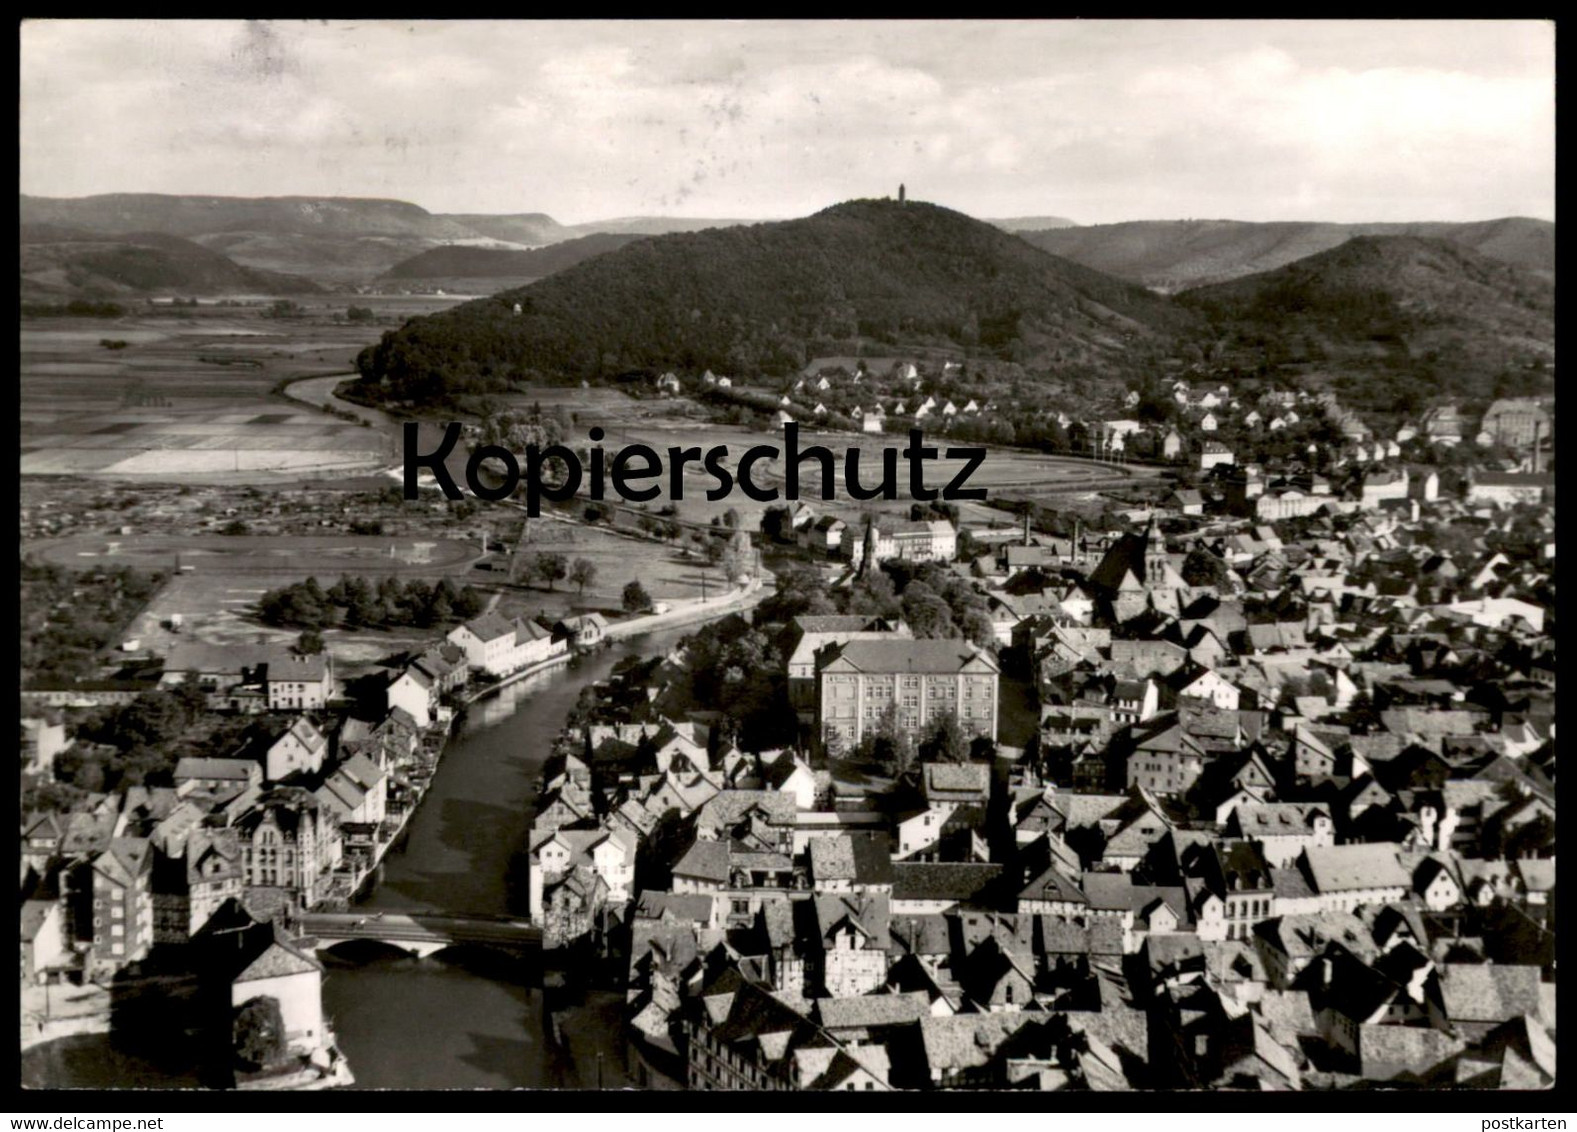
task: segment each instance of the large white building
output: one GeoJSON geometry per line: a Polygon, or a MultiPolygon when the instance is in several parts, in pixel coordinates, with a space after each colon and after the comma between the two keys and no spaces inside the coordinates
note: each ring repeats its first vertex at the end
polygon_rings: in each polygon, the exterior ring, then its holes
{"type": "Polygon", "coordinates": [[[834,731],[848,744],[858,744],[867,732],[877,726],[888,707],[895,707],[898,724],[915,734],[932,725],[946,712],[955,715],[966,733],[995,738],[997,728],[999,667],[990,654],[963,640],[877,640],[852,640],[827,650],[818,660],[817,735],[822,738],[834,731]]]}
{"type": "Polygon", "coordinates": [[[552,633],[533,622],[522,618],[506,619],[494,612],[488,612],[457,627],[447,635],[449,641],[464,650],[469,668],[498,676],[503,676],[544,660],[568,648],[567,639],[555,640],[552,633]]]}

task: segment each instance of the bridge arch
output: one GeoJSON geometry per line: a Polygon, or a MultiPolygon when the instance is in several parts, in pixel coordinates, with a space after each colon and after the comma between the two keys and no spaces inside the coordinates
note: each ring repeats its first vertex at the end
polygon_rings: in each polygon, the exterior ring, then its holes
{"type": "Polygon", "coordinates": [[[391,941],[368,937],[356,937],[336,939],[326,937],[315,939],[312,944],[313,950],[346,962],[363,963],[385,958],[423,958],[442,947],[442,943],[391,941]]]}
{"type": "Polygon", "coordinates": [[[462,940],[441,946],[428,953],[427,957],[443,963],[476,971],[501,974],[515,974],[519,972],[524,957],[538,949],[534,947],[526,947],[482,941],[466,941],[462,940]]]}

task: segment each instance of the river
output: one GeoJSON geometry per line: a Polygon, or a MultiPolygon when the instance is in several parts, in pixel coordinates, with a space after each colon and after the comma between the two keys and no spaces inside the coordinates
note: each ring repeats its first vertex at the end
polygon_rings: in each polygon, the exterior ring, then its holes
{"type": "MultiPolygon", "coordinates": [[[[360,1088],[596,1088],[599,1071],[607,1089],[625,1084],[621,1032],[622,995],[591,991],[563,1022],[567,1051],[547,1038],[539,979],[524,977],[505,964],[402,957],[372,949],[358,962],[328,958],[323,990],[324,1006],[360,1088]]],[[[582,687],[607,676],[621,657],[667,650],[695,626],[687,626],[621,642],[571,668],[558,668],[504,689],[471,706],[401,843],[387,854],[378,885],[361,906],[372,909],[524,914],[527,910],[526,842],[540,769],[582,687]]],[[[139,1055],[126,1038],[95,1035],[60,1040],[27,1051],[23,1059],[23,1082],[45,1087],[182,1087],[195,1083],[182,1056],[166,1047],[157,1056],[139,1055]]]]}

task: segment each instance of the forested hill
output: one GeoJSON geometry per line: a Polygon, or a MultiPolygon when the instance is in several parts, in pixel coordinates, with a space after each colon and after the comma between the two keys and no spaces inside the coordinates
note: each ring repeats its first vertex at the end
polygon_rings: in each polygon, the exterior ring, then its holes
{"type": "Polygon", "coordinates": [[[1338,246],[1356,236],[1415,236],[1445,239],[1479,253],[1553,279],[1555,227],[1551,222],[1526,218],[1505,218],[1473,223],[1439,222],[1348,224],[1314,222],[1247,222],[1222,220],[1138,221],[1022,232],[1023,238],[1040,248],[1110,274],[1168,292],[1217,283],[1277,268],[1338,246]]]}
{"type": "Polygon", "coordinates": [[[95,295],[171,292],[183,295],[204,295],[229,293],[304,294],[321,291],[317,284],[305,278],[246,267],[184,238],[158,233],[107,235],[48,225],[23,225],[20,229],[19,279],[23,295],[95,295]]]}
{"type": "Polygon", "coordinates": [[[540,279],[596,256],[615,250],[644,237],[612,233],[599,233],[529,250],[510,250],[461,246],[449,246],[430,249],[394,265],[383,277],[387,281],[440,278],[503,278],[517,280],[540,279]]]}
{"type": "Polygon", "coordinates": [[[1407,410],[1411,403],[1446,394],[1475,398],[1543,390],[1554,356],[1554,287],[1547,279],[1446,240],[1406,236],[1364,236],[1269,272],[1183,292],[1177,301],[1209,320],[1221,360],[1328,367],[1343,375],[1344,401],[1358,408],[1407,410]]]}
{"type": "Polygon", "coordinates": [[[502,390],[512,379],[597,380],[632,371],[667,369],[786,376],[817,355],[846,353],[852,343],[895,351],[941,347],[1033,365],[1054,365],[1112,377],[1130,376],[1160,355],[1195,316],[1149,291],[1045,253],[1015,236],[959,213],[925,203],[864,200],[839,204],[806,219],[646,238],[525,287],[415,320],[363,352],[358,363],[364,377],[392,399],[434,403],[456,394],[502,390]]]}

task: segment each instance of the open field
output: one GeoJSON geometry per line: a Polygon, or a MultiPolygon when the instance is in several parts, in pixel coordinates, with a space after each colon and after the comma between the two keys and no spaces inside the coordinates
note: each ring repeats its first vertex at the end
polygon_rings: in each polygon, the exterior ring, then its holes
{"type": "Polygon", "coordinates": [[[341,422],[320,414],[279,412],[93,412],[52,422],[32,421],[39,433],[27,439],[21,451],[21,473],[55,475],[91,470],[116,475],[176,476],[193,473],[300,470],[377,466],[389,458],[389,440],[373,430],[341,422]]]}
{"type": "MultiPolygon", "coordinates": [[[[578,409],[571,442],[589,446],[586,434],[593,425],[603,427],[605,461],[626,445],[641,443],[656,449],[663,460],[663,476],[637,486],[657,485],[660,494],[647,505],[654,510],[674,501],[681,519],[706,525],[732,508],[738,510],[747,529],[756,529],[768,504],[752,500],[736,487],[727,498],[710,502],[705,495],[717,480],[698,463],[685,464],[682,499],[672,500],[669,449],[728,447],[722,463],[736,478],[740,460],[749,448],[763,444],[778,449],[779,456],[754,463],[752,477],[762,487],[784,488],[784,435],[684,418],[671,403],[600,399],[578,409]],[[629,419],[630,412],[646,416],[629,419]]],[[[800,449],[818,444],[833,451],[838,498],[822,503],[820,462],[808,460],[801,463],[799,495],[819,510],[853,521],[866,511],[907,518],[911,503],[909,467],[900,454],[908,442],[907,433],[868,434],[801,432],[800,449]],[[898,501],[860,502],[842,492],[845,454],[851,447],[860,449],[861,483],[875,484],[881,477],[883,448],[897,448],[898,501]]],[[[984,487],[992,498],[1031,499],[1057,506],[1100,506],[1100,491],[1154,479],[1163,473],[1152,467],[1113,467],[1081,459],[991,448],[983,464],[971,474],[967,487],[984,487]]],[[[925,463],[925,486],[939,490],[947,486],[966,461],[940,457],[925,463]]],[[[1004,513],[977,503],[960,503],[961,517],[971,522],[1006,522],[1004,513]]],[[[576,406],[576,399],[601,391],[542,389],[543,408],[555,403],[576,406]],[[554,393],[569,396],[563,401],[549,400],[554,393]]],[[[459,444],[447,463],[456,484],[463,487],[467,450],[459,444]]],[[[442,436],[438,422],[423,422],[421,450],[433,452],[442,436]]],[[[944,453],[950,443],[946,437],[928,434],[924,443],[944,453]]],[[[589,502],[589,468],[584,468],[580,497],[589,502]]],[[[387,470],[389,482],[401,482],[403,472],[398,465],[387,470]]],[[[526,404],[537,397],[534,393],[517,397],[526,404]]],[[[617,502],[610,484],[607,488],[609,501],[617,502]]],[[[423,471],[422,482],[433,484],[423,471]]]]}
{"type": "Polygon", "coordinates": [[[329,583],[345,573],[373,576],[434,577],[459,574],[477,557],[478,545],[448,540],[421,541],[380,536],[334,535],[313,536],[225,535],[162,536],[138,535],[119,537],[87,535],[38,541],[28,549],[42,559],[65,567],[112,566],[172,570],[178,555],[181,563],[200,575],[283,575],[273,585],[314,575],[329,583]]]}
{"type": "MultiPolygon", "coordinates": [[[[582,595],[565,580],[554,589],[507,585],[509,553],[491,556],[496,570],[477,569],[478,543],[367,536],[80,536],[34,542],[26,548],[41,559],[74,569],[106,564],[173,571],[177,554],[193,571],[173,575],[124,635],[140,639],[143,648],[162,653],[183,639],[225,644],[294,642],[297,632],[260,625],[249,614],[264,592],[314,575],[325,589],[344,574],[436,580],[446,576],[455,584],[502,590],[499,609],[507,614],[562,616],[591,609],[619,613],[624,585],[638,578],[656,601],[671,601],[715,594],[727,584],[718,570],[669,548],[566,521],[545,518],[533,524],[528,550],[590,559],[597,568],[597,580],[582,595]],[[185,622],[179,635],[163,627],[174,613],[185,622]]],[[[324,633],[336,661],[363,665],[434,638],[434,631],[413,630],[333,630],[324,633]]]]}
{"type": "Polygon", "coordinates": [[[351,369],[356,353],[403,317],[451,305],[443,298],[312,296],[301,319],[265,318],[263,307],[183,307],[179,315],[154,315],[145,310],[117,319],[31,319],[20,328],[19,408],[22,474],[91,474],[117,477],[277,480],[281,475],[375,467],[389,462],[393,451],[390,437],[298,406],[293,409],[272,391],[287,378],[351,369]],[[372,323],[335,322],[350,302],[373,307],[379,318],[372,323]],[[125,343],[111,350],[101,342],[125,343]]]}
{"type": "MultiPolygon", "coordinates": [[[[127,636],[138,638],[143,649],[162,655],[179,643],[194,640],[216,645],[293,644],[299,631],[262,625],[250,616],[252,608],[264,592],[292,580],[273,575],[219,574],[182,574],[170,579],[128,630],[127,636]],[[185,620],[179,635],[164,626],[177,613],[185,620]]],[[[414,629],[395,631],[326,631],[325,639],[342,676],[432,638],[430,632],[414,629]]],[[[325,585],[332,579],[320,576],[325,585]]]]}
{"type": "MultiPolygon", "coordinates": [[[[392,574],[402,579],[450,577],[456,584],[485,579],[467,576],[480,548],[474,543],[347,536],[130,536],[120,539],[86,536],[36,542],[27,548],[38,557],[64,566],[123,565],[172,571],[178,552],[182,564],[196,567],[192,572],[173,575],[125,634],[140,639],[143,649],[163,653],[184,639],[217,644],[292,643],[298,631],[265,626],[249,617],[256,602],[266,591],[314,576],[326,589],[344,573],[377,578],[392,574]],[[163,625],[176,613],[185,620],[179,635],[163,625]]],[[[325,634],[335,659],[355,665],[370,663],[432,638],[431,631],[411,630],[332,630],[325,634]]]]}
{"type": "MultiPolygon", "coordinates": [[[[824,505],[820,500],[821,472],[819,460],[802,460],[799,478],[800,496],[819,509],[851,520],[866,511],[907,516],[911,501],[909,465],[900,453],[908,443],[907,433],[869,434],[800,432],[800,448],[819,445],[833,450],[836,499],[824,505]],[[861,481],[873,485],[880,481],[883,449],[897,448],[898,501],[865,503],[848,497],[842,490],[845,452],[858,447],[861,481]]],[[[1159,472],[1146,468],[1117,469],[1083,460],[993,448],[968,480],[968,488],[985,488],[991,497],[1046,499],[1089,493],[1116,482],[1154,477],[1159,472]]],[[[728,445],[729,453],[723,464],[737,474],[738,461],[749,447],[762,444],[784,449],[782,433],[753,432],[730,426],[655,421],[628,428],[612,429],[603,444],[610,452],[625,443],[646,443],[661,451],[666,466],[668,447],[728,445]]],[[[704,491],[715,484],[714,477],[698,466],[686,466],[684,499],[677,504],[683,517],[704,523],[734,506],[752,528],[768,504],[753,502],[736,489],[727,500],[707,502],[704,491]]],[[[969,446],[928,433],[924,443],[939,450],[939,458],[925,462],[925,485],[934,490],[944,489],[967,462],[944,457],[948,445],[969,446]]],[[[760,460],[753,468],[755,482],[784,489],[785,459],[760,460]]],[[[963,503],[960,512],[965,519],[1001,518],[1001,513],[977,504],[963,503]]],[[[664,476],[662,502],[668,501],[668,481],[664,476]]]]}
{"type": "MultiPolygon", "coordinates": [[[[544,612],[556,618],[570,612],[591,610],[620,611],[622,591],[631,580],[638,580],[656,601],[677,600],[714,595],[728,584],[719,569],[707,565],[700,557],[686,557],[675,548],[626,536],[602,528],[551,519],[546,515],[531,522],[527,553],[560,553],[572,562],[579,557],[589,559],[597,569],[596,581],[582,595],[566,581],[557,582],[553,594],[535,584],[527,591],[506,593],[504,608],[520,607],[531,613],[544,612]]],[[[507,556],[500,556],[499,570],[507,570],[507,556]]],[[[508,574],[498,573],[497,578],[502,581],[508,574]]]]}

